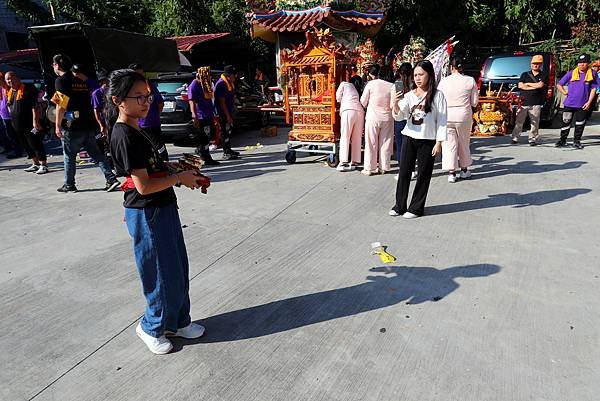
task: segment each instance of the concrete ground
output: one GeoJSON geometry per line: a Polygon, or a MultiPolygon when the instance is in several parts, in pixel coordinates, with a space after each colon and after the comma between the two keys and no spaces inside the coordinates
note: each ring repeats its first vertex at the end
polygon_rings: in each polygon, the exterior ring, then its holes
{"type": "MultiPolygon", "coordinates": [[[[338,173],[313,156],[301,157],[294,166],[283,161],[286,137],[284,128],[277,138],[264,139],[251,132],[235,138],[244,158],[205,171],[214,178],[208,196],[181,188],[177,192],[190,262],[192,317],[207,327],[207,335],[198,341],[175,340],[175,353],[153,356],[133,332],[145,306],[123,217],[121,192],[103,193],[104,180],[98,168],[87,165],[77,169],[78,193],[60,194],[54,190],[63,184],[62,157],[50,158],[52,173],[42,176],[23,172],[26,160],[0,160],[0,400],[266,400],[547,401],[593,401],[600,392],[600,247],[600,115],[586,129],[584,150],[553,148],[558,130],[543,130],[543,146],[510,146],[507,138],[473,139],[473,179],[449,184],[437,166],[430,190],[425,217],[410,221],[387,214],[393,203],[396,183],[392,175],[366,177],[356,172],[338,173]],[[398,261],[386,266],[370,250],[373,241],[383,242],[398,261]],[[245,151],[243,147],[259,141],[266,146],[245,151]]],[[[170,147],[174,156],[186,149],[170,147]]]]}

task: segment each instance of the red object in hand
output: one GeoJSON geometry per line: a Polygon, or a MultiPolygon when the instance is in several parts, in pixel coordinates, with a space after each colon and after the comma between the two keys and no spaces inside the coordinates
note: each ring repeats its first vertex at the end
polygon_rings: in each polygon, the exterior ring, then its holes
{"type": "Polygon", "coordinates": [[[200,187],[201,188],[201,192],[205,194],[207,193],[207,188],[211,186],[210,185],[211,181],[210,178],[198,172],[198,177],[199,177],[196,181],[200,187]]]}

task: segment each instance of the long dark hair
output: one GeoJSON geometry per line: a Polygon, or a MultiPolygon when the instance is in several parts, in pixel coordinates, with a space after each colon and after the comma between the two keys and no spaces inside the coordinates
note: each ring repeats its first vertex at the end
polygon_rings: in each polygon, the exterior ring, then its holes
{"type": "Polygon", "coordinates": [[[436,80],[434,68],[431,62],[427,60],[422,60],[415,64],[414,70],[418,67],[422,68],[428,75],[427,89],[427,93],[426,98],[424,104],[424,111],[427,113],[431,112],[432,105],[437,91],[436,86],[436,80]]]}
{"type": "Polygon", "coordinates": [[[398,68],[395,74],[396,80],[402,81],[403,85],[403,90],[405,94],[412,89],[412,81],[413,69],[411,64],[407,62],[403,62],[398,68]]]}
{"type": "Polygon", "coordinates": [[[109,76],[109,81],[105,97],[105,106],[104,113],[109,127],[112,127],[115,123],[119,114],[118,105],[115,104],[112,99],[113,96],[122,99],[126,97],[136,82],[146,82],[145,77],[130,69],[120,69],[112,72],[109,76]]]}

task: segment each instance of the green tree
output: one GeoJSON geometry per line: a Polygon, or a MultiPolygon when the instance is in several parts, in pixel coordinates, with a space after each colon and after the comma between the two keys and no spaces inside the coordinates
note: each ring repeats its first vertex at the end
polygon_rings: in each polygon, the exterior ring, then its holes
{"type": "Polygon", "coordinates": [[[31,22],[32,25],[36,25],[47,24],[51,22],[52,18],[51,14],[48,9],[47,9],[33,1],[29,0],[7,0],[6,2],[7,6],[15,11],[17,15],[22,17],[31,22]]]}
{"type": "Polygon", "coordinates": [[[157,36],[177,36],[215,32],[216,28],[211,16],[210,2],[204,2],[189,0],[156,0],[152,2],[152,15],[151,22],[147,27],[147,32],[157,36]]]}

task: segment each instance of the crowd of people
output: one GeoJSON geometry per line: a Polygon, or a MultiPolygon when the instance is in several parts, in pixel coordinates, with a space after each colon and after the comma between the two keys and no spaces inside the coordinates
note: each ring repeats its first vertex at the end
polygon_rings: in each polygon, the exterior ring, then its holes
{"type": "MultiPolygon", "coordinates": [[[[340,162],[336,169],[341,172],[354,170],[361,165],[362,136],[364,132],[364,159],[361,173],[367,176],[389,173],[394,144],[399,170],[397,177],[396,203],[388,213],[392,216],[401,216],[411,219],[423,215],[426,200],[436,156],[441,155],[443,170],[448,172],[448,182],[454,183],[459,179],[469,179],[472,174],[469,168],[472,164],[470,141],[474,110],[479,100],[479,90],[474,79],[463,74],[463,60],[454,55],[450,60],[450,74],[437,82],[434,68],[431,62],[424,60],[415,64],[403,63],[397,69],[394,76],[390,78],[389,68],[375,64],[369,67],[366,86],[355,71],[337,88],[336,99],[340,106],[340,162]],[[417,178],[411,202],[407,205],[410,181],[417,178]]],[[[591,64],[590,55],[582,54],[577,61],[577,66],[562,77],[556,87],[565,96],[560,137],[555,147],[565,147],[573,118],[575,119],[574,149],[584,149],[581,140],[585,124],[591,114],[597,94],[600,90],[600,60],[591,64]]],[[[543,55],[533,55],[531,62],[531,70],[523,72],[518,83],[522,101],[516,112],[515,126],[512,132],[511,143],[518,144],[527,116],[530,120],[529,143],[533,147],[540,143],[539,126],[542,107],[546,101],[548,75],[542,70],[543,55]]]]}
{"type": "MultiPolygon", "coordinates": [[[[55,92],[50,100],[55,106],[54,134],[61,139],[64,158],[64,183],[58,192],[75,192],[76,155],[83,147],[96,162],[106,178],[106,192],[121,186],[124,193],[125,222],[133,243],[134,255],[146,301],[145,312],[135,331],[151,352],[161,355],[170,352],[173,346],[168,337],[198,338],[204,334],[206,328],[191,321],[190,311],[188,258],[178,212],[177,200],[173,187],[182,185],[191,189],[207,188],[209,180],[193,170],[175,172],[167,166],[168,154],[160,136],[160,115],[164,102],[159,92],[146,78],[142,65],[134,64],[127,69],[113,71],[110,75],[98,74],[98,82],[91,80],[65,55],[54,55],[52,66],[56,75],[55,92]],[[125,178],[122,184],[117,176],[125,178]]],[[[442,155],[442,169],[448,171],[448,182],[470,178],[471,155],[469,146],[473,108],[478,104],[478,89],[473,78],[462,74],[462,59],[453,56],[450,61],[451,74],[437,83],[433,64],[425,59],[415,64],[402,63],[394,75],[389,67],[374,65],[369,69],[366,85],[355,67],[347,81],[340,84],[336,94],[341,116],[340,171],[355,170],[361,163],[362,137],[364,132],[365,148],[362,172],[365,176],[390,172],[394,143],[399,167],[395,203],[388,215],[413,219],[423,215],[436,156],[442,155]],[[417,180],[409,203],[409,187],[413,177],[417,180]]],[[[20,157],[24,149],[33,164],[24,171],[42,174],[48,173],[47,158],[40,132],[42,130],[37,90],[32,85],[24,84],[14,72],[8,72],[0,81],[0,107],[2,144],[9,157],[20,157]]],[[[201,67],[187,89],[194,126],[201,138],[199,151],[206,164],[217,164],[210,156],[208,144],[213,133],[215,112],[220,124],[224,159],[235,159],[239,154],[231,149],[230,137],[234,119],[235,68],[227,66],[218,82],[213,87],[209,67],[201,67]]],[[[572,120],[576,118],[574,148],[580,149],[583,130],[600,84],[597,70],[591,69],[589,56],[581,55],[577,67],[561,78],[558,89],[566,95],[560,139],[555,146],[565,146],[572,120]]],[[[531,119],[530,144],[535,145],[539,142],[540,104],[547,80],[540,66],[540,57],[533,56],[530,70],[522,75],[519,84],[525,102],[517,112],[517,121],[511,141],[517,143],[527,116],[531,119]]]]}
{"type": "MultiPolygon", "coordinates": [[[[78,191],[74,181],[78,156],[90,158],[101,170],[106,180],[105,190],[109,192],[119,187],[121,183],[117,178],[109,148],[109,143],[112,127],[106,118],[108,75],[105,71],[98,71],[96,79],[89,78],[80,64],[73,64],[69,56],[57,53],[52,60],[52,67],[56,77],[54,84],[55,91],[50,99],[33,85],[23,83],[17,74],[11,71],[0,75],[0,151],[9,159],[24,157],[24,152],[32,164],[23,171],[44,174],[48,172],[47,155],[43,140],[48,130],[51,136],[61,140],[64,162],[64,184],[56,191],[64,193],[78,191]],[[53,122],[44,118],[45,103],[55,112],[53,122]]],[[[223,160],[237,159],[240,154],[232,148],[230,139],[233,131],[235,115],[235,88],[237,71],[232,65],[225,66],[223,73],[217,82],[213,84],[209,67],[200,67],[188,88],[189,103],[194,127],[190,135],[197,142],[199,154],[206,166],[221,164],[212,158],[209,148],[210,141],[215,139],[217,127],[213,124],[216,117],[218,122],[219,137],[223,151],[223,160]]],[[[166,161],[169,156],[162,138],[160,115],[164,105],[164,100],[154,83],[145,80],[152,97],[147,98],[148,114],[140,119],[140,128],[157,149],[161,158],[166,161]]],[[[143,76],[145,72],[141,64],[133,63],[128,68],[143,76]]],[[[267,84],[267,80],[263,77],[260,82],[267,84]]]]}

